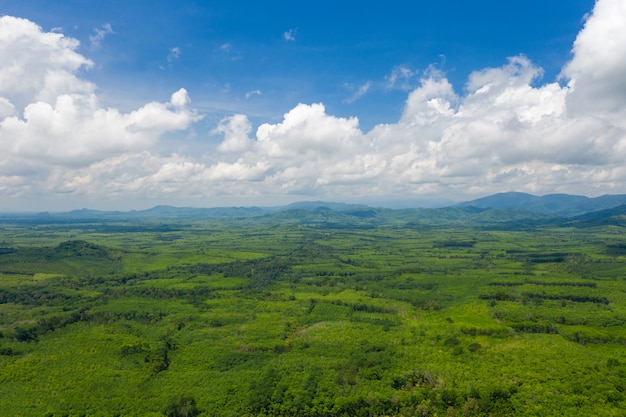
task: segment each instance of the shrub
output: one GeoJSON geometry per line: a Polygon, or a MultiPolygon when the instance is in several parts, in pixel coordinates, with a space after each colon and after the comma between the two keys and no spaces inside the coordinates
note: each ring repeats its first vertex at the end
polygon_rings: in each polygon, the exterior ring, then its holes
{"type": "Polygon", "coordinates": [[[195,399],[192,397],[183,397],[185,396],[172,400],[164,411],[165,415],[168,417],[194,417],[199,415],[202,411],[197,406],[195,399]]]}

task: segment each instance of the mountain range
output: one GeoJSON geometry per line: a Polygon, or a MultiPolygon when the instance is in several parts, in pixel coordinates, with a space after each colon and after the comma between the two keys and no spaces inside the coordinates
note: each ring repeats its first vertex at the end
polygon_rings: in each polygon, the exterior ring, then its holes
{"type": "Polygon", "coordinates": [[[146,210],[118,211],[104,211],[84,209],[57,213],[0,213],[0,223],[94,223],[109,224],[121,221],[174,221],[208,219],[242,219],[263,223],[290,223],[323,227],[374,227],[384,224],[400,227],[429,228],[443,225],[452,226],[457,224],[496,225],[500,227],[533,227],[541,225],[570,226],[581,227],[611,224],[626,227],[626,195],[608,195],[592,198],[577,195],[555,194],[540,196],[516,192],[509,192],[489,196],[443,208],[414,208],[396,209],[373,207],[367,205],[317,201],[303,201],[284,206],[264,207],[227,207],[205,208],[177,207],[161,205],[146,210]]]}
{"type": "Polygon", "coordinates": [[[512,209],[521,209],[541,213],[547,213],[562,216],[569,217],[600,210],[604,210],[626,204],[626,194],[614,195],[605,195],[593,198],[578,195],[558,194],[552,194],[541,196],[536,196],[529,194],[517,192],[508,192],[493,195],[462,203],[456,205],[456,207],[466,207],[512,209]]]}

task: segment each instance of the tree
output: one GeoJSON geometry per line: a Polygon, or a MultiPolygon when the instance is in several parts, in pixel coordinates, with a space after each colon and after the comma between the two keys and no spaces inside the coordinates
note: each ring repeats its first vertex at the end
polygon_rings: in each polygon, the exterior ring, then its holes
{"type": "Polygon", "coordinates": [[[165,411],[166,417],[194,417],[198,415],[202,412],[197,406],[195,399],[192,397],[186,397],[182,396],[177,399],[172,400],[172,401],[168,406],[165,411]]]}

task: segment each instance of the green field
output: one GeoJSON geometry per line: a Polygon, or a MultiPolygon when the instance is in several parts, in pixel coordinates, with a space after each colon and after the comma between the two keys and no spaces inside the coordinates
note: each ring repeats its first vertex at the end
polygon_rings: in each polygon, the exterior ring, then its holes
{"type": "Polygon", "coordinates": [[[482,226],[462,220],[438,224],[407,216],[401,219],[351,224],[256,220],[188,220],[114,223],[0,224],[0,415],[5,416],[626,416],[626,235],[622,226],[577,227],[549,226],[526,228],[482,226]]]}

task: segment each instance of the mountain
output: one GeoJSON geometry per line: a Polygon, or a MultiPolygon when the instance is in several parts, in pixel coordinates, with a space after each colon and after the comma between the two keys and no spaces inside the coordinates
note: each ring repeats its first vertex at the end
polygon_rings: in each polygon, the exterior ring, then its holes
{"type": "Polygon", "coordinates": [[[458,204],[454,207],[469,207],[503,209],[520,209],[534,212],[550,214],[567,217],[575,216],[590,212],[608,209],[621,205],[626,204],[626,195],[608,195],[592,198],[583,196],[563,194],[551,194],[543,196],[536,196],[529,194],[517,192],[508,192],[493,195],[458,204]]]}
{"type": "Polygon", "coordinates": [[[103,211],[84,209],[58,213],[0,213],[0,223],[49,224],[77,223],[106,225],[111,226],[118,222],[130,221],[134,222],[179,221],[213,219],[249,219],[254,222],[279,224],[288,223],[320,227],[376,227],[380,225],[396,227],[425,228],[471,224],[481,227],[489,226],[511,228],[525,228],[551,224],[556,226],[568,224],[583,227],[599,224],[625,225],[622,211],[626,205],[626,195],[609,195],[593,198],[573,195],[557,194],[539,196],[523,193],[511,192],[493,195],[444,208],[406,208],[402,209],[376,208],[365,205],[318,201],[307,201],[272,207],[228,207],[206,208],[178,207],[162,205],[145,210],[119,211],[103,211]]]}
{"type": "Polygon", "coordinates": [[[608,209],[596,211],[573,217],[566,220],[563,224],[563,226],[584,227],[590,227],[612,225],[617,226],[626,227],[626,205],[621,205],[619,206],[608,209]]]}

